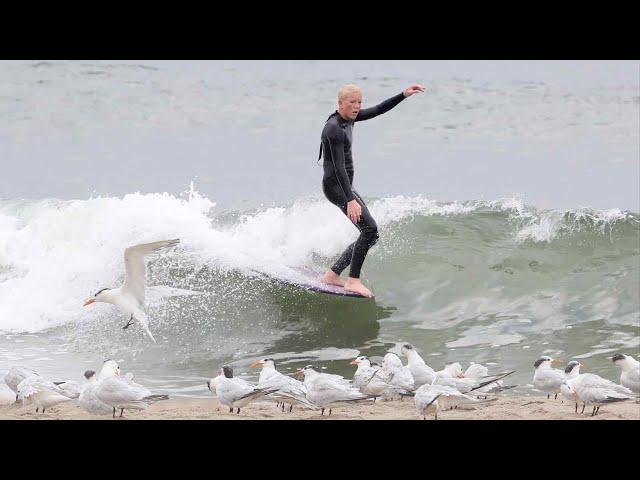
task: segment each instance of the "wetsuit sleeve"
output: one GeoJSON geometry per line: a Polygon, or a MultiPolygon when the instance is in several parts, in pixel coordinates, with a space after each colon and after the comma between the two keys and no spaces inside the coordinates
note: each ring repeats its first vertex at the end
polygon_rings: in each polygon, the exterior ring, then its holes
{"type": "Polygon", "coordinates": [[[338,182],[344,193],[348,202],[356,198],[352,191],[350,181],[345,167],[344,144],[344,133],[341,128],[336,127],[328,131],[326,136],[335,174],[338,182]]]}
{"type": "Polygon", "coordinates": [[[370,119],[387,112],[393,108],[406,98],[403,92],[386,100],[376,106],[365,109],[360,110],[357,116],[354,121],[356,122],[370,119]]]}

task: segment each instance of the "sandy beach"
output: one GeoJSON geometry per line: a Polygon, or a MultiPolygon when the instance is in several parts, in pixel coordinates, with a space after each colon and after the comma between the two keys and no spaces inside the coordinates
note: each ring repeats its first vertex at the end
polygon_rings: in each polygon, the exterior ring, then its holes
{"type": "MultiPolygon", "coordinates": [[[[320,420],[324,419],[341,420],[419,420],[412,400],[380,402],[352,405],[341,405],[334,407],[331,417],[326,410],[323,417],[319,411],[306,410],[296,406],[291,413],[279,410],[274,402],[253,403],[241,410],[240,414],[231,413],[214,398],[194,398],[180,397],[154,404],[145,411],[125,411],[122,419],[116,417],[117,421],[129,419],[150,420],[296,420],[320,420]]],[[[586,408],[584,414],[580,414],[581,405],[576,415],[575,405],[566,401],[547,399],[541,396],[515,396],[500,398],[487,406],[474,410],[454,410],[441,412],[437,420],[582,420],[640,420],[640,404],[629,401],[602,407],[597,416],[591,418],[591,408],[586,408]]],[[[47,419],[52,420],[112,419],[109,415],[103,417],[90,415],[69,401],[47,409],[45,414],[35,412],[35,407],[24,407],[20,404],[4,404],[0,406],[0,419],[27,420],[47,419]]],[[[433,420],[433,415],[429,415],[426,420],[433,420]]]]}

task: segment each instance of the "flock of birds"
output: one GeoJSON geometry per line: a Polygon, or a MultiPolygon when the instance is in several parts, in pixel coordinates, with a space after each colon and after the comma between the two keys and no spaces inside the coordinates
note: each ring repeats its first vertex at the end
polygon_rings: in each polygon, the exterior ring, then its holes
{"type": "MultiPolygon", "coordinates": [[[[327,407],[331,416],[333,406],[353,402],[375,401],[379,398],[383,401],[413,397],[417,413],[425,419],[427,414],[433,412],[436,420],[440,411],[456,408],[476,408],[497,400],[497,394],[516,385],[504,385],[503,379],[515,371],[506,371],[491,375],[484,365],[472,364],[463,372],[460,363],[451,363],[438,372],[428,366],[412,345],[404,344],[400,350],[407,360],[406,366],[395,353],[387,353],[380,365],[365,356],[359,356],[351,362],[357,369],[352,380],[334,374],[324,373],[312,364],[296,371],[293,375],[304,375],[304,382],[277,371],[275,360],[268,358],[258,360],[250,366],[262,368],[257,386],[233,375],[233,367],[223,366],[216,377],[207,382],[208,387],[221,403],[237,413],[252,401],[267,398],[274,399],[284,413],[287,403],[291,412],[294,404],[310,409],[320,409],[323,416],[327,407]]],[[[12,367],[3,380],[16,394],[16,402],[36,406],[36,412],[66,401],[72,401],[90,414],[115,416],[118,409],[122,418],[124,410],[141,410],[156,402],[168,399],[168,395],[156,395],[133,380],[131,372],[121,377],[119,365],[113,360],[106,360],[99,373],[89,369],[82,384],[70,381],[54,382],[27,368],[12,367]]],[[[581,363],[571,360],[564,371],[552,369],[553,358],[544,355],[534,363],[533,387],[557,398],[558,393],[575,403],[583,402],[582,414],[587,405],[593,407],[592,416],[597,415],[601,405],[638,398],[640,391],[640,363],[629,355],[617,354],[611,359],[622,371],[620,385],[593,374],[579,374],[581,363]]],[[[128,322],[121,328],[126,329],[136,320],[154,343],[145,308],[146,275],[145,256],[178,245],[179,239],[135,245],[125,249],[125,282],[120,288],[103,288],[85,302],[85,306],[97,302],[111,303],[128,316],[128,322]]]]}
{"type": "MultiPolygon", "coordinates": [[[[273,359],[263,358],[252,363],[250,367],[261,368],[258,383],[254,384],[233,375],[233,367],[226,365],[221,368],[218,375],[207,382],[207,386],[221,404],[229,408],[229,412],[240,414],[241,408],[258,399],[276,400],[278,408],[291,412],[295,404],[305,409],[320,410],[322,416],[328,407],[330,416],[334,406],[356,402],[396,400],[413,396],[417,413],[424,418],[432,412],[436,421],[440,411],[458,408],[477,408],[497,400],[497,394],[516,385],[504,385],[503,379],[515,371],[506,371],[491,375],[482,364],[471,364],[464,373],[459,362],[453,363],[438,372],[427,365],[412,345],[404,344],[400,350],[407,359],[406,366],[395,353],[386,353],[381,365],[373,362],[366,356],[359,356],[350,363],[358,367],[351,381],[339,375],[321,372],[316,366],[309,365],[292,373],[305,376],[301,381],[279,372],[273,359]]],[[[72,401],[88,413],[95,415],[112,415],[115,419],[118,409],[122,418],[124,410],[142,410],[156,402],[169,399],[168,395],[157,395],[134,381],[131,372],[122,377],[117,361],[107,359],[99,373],[89,369],[82,384],[70,381],[54,382],[25,367],[12,367],[4,378],[5,382],[16,394],[16,402],[36,407],[37,412],[63,402],[72,401]]],[[[558,394],[576,404],[575,410],[577,414],[579,401],[583,403],[582,414],[586,406],[594,407],[590,416],[597,415],[601,405],[630,400],[638,400],[640,393],[640,363],[629,355],[616,354],[612,358],[614,364],[621,369],[620,385],[594,374],[582,374],[578,371],[583,365],[577,361],[570,361],[564,371],[551,368],[557,360],[544,355],[534,363],[533,387],[557,399],[558,394]]]]}

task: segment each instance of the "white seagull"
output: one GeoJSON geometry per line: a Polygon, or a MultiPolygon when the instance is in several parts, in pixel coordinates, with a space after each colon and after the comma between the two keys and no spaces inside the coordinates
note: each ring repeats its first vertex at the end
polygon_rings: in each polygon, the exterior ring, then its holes
{"type": "Polygon", "coordinates": [[[391,399],[396,398],[400,395],[414,395],[406,390],[396,386],[389,384],[387,380],[391,378],[391,374],[386,374],[380,367],[372,366],[368,356],[359,356],[349,364],[356,365],[357,369],[354,375],[353,381],[353,385],[358,388],[363,393],[367,395],[379,396],[385,399],[391,399]]]}
{"type": "Polygon", "coordinates": [[[285,401],[290,404],[289,412],[291,412],[293,407],[293,403],[299,403],[311,408],[315,408],[306,398],[307,389],[303,382],[290,377],[276,370],[275,360],[269,358],[265,358],[253,362],[249,367],[256,368],[262,367],[257,387],[262,388],[278,390],[270,395],[282,404],[282,412],[285,408],[285,401]]]}
{"type": "MultiPolygon", "coordinates": [[[[504,385],[502,380],[499,380],[477,389],[473,391],[473,395],[483,395],[494,394],[515,387],[515,385],[504,385]]],[[[472,363],[467,369],[462,376],[462,378],[470,378],[477,379],[489,376],[488,368],[482,364],[472,363]]]]}
{"type": "Polygon", "coordinates": [[[436,374],[433,368],[427,365],[422,358],[411,344],[404,344],[401,349],[402,354],[406,356],[408,362],[407,366],[413,376],[415,387],[418,387],[425,384],[432,384],[436,374]]]}
{"type": "Polygon", "coordinates": [[[622,370],[620,378],[620,384],[628,388],[636,394],[640,394],[640,362],[628,355],[622,354],[615,354],[612,358],[613,363],[622,370]]]}
{"type": "Polygon", "coordinates": [[[174,239],[136,245],[126,248],[124,252],[125,268],[126,274],[124,284],[118,288],[102,288],[92,297],[85,301],[84,306],[97,302],[104,302],[113,304],[129,317],[128,323],[121,328],[126,329],[132,324],[134,319],[138,321],[155,344],[155,340],[149,329],[149,321],[145,312],[146,306],[145,294],[146,286],[146,270],[144,257],[159,250],[174,247],[179,243],[179,239],[174,239]]]}
{"type": "Polygon", "coordinates": [[[401,360],[396,354],[389,352],[384,356],[382,364],[382,370],[388,375],[382,378],[389,384],[408,391],[415,391],[415,382],[411,371],[408,367],[403,365],[401,360]]]}
{"type": "Polygon", "coordinates": [[[550,398],[550,394],[555,394],[554,400],[555,398],[556,400],[562,384],[565,380],[565,374],[563,371],[550,367],[554,363],[559,363],[559,360],[547,356],[543,356],[534,362],[535,371],[533,378],[533,384],[534,388],[547,393],[547,398],[550,398]]]}
{"type": "Polygon", "coordinates": [[[33,375],[40,376],[40,374],[32,370],[25,367],[15,366],[10,368],[4,378],[5,383],[10,389],[16,393],[16,401],[18,401],[18,385],[26,378],[33,375]]]}
{"type": "Polygon", "coordinates": [[[482,405],[497,400],[497,398],[479,400],[464,394],[452,387],[440,385],[429,385],[425,384],[418,388],[415,393],[414,400],[417,412],[426,420],[426,414],[433,411],[437,420],[438,411],[471,405],[475,406],[482,405]]]}
{"type": "Polygon", "coordinates": [[[87,412],[96,415],[104,415],[112,413],[112,407],[98,399],[95,394],[95,389],[97,386],[97,376],[95,371],[91,370],[87,370],[84,374],[86,381],[80,393],[78,400],[78,405],[87,412]]]}
{"type": "Polygon", "coordinates": [[[278,388],[260,388],[240,378],[233,377],[233,369],[229,366],[223,366],[219,375],[208,382],[208,387],[216,396],[219,402],[224,405],[229,406],[231,414],[234,408],[238,408],[236,414],[240,414],[240,409],[252,401],[269,394],[277,392],[278,388]]]}
{"type": "Polygon", "coordinates": [[[45,413],[45,409],[49,407],[78,397],[78,394],[67,392],[56,385],[50,380],[38,375],[32,375],[27,377],[19,383],[17,389],[18,395],[18,399],[22,401],[24,406],[27,400],[31,403],[36,405],[36,412],[42,407],[42,413],[45,413]]]}
{"type": "MultiPolygon", "coordinates": [[[[575,411],[577,414],[578,404],[578,398],[574,391],[570,389],[567,380],[571,379],[580,375],[580,368],[585,366],[578,361],[573,360],[568,363],[565,369],[565,381],[561,385],[561,395],[565,398],[571,401],[575,401],[575,411]]],[[[585,406],[583,403],[583,413],[585,406]]]]}
{"type": "Polygon", "coordinates": [[[94,388],[95,396],[102,402],[110,406],[113,410],[114,419],[117,408],[121,410],[120,417],[122,417],[124,409],[144,410],[150,405],[158,401],[170,399],[167,395],[155,395],[147,389],[126,379],[120,378],[120,369],[117,363],[113,360],[106,360],[98,377],[97,384],[94,388]]]}
{"type": "Polygon", "coordinates": [[[319,369],[311,364],[293,373],[296,374],[304,374],[305,379],[304,383],[307,388],[307,400],[320,409],[323,416],[326,407],[330,408],[329,416],[332,412],[332,405],[337,403],[369,400],[374,397],[363,394],[347,380],[340,376],[321,373],[319,369]]]}
{"type": "Polygon", "coordinates": [[[593,406],[592,417],[598,414],[600,406],[606,404],[624,401],[635,398],[632,391],[630,389],[594,374],[580,374],[570,379],[565,380],[570,394],[574,395],[586,405],[593,406]]]}
{"type": "Polygon", "coordinates": [[[497,374],[476,378],[468,378],[453,376],[448,374],[436,373],[433,384],[450,387],[456,389],[461,393],[466,394],[492,384],[515,372],[513,371],[508,371],[497,374]]]}
{"type": "Polygon", "coordinates": [[[435,373],[440,376],[453,377],[461,378],[464,377],[462,370],[461,364],[458,362],[453,362],[455,363],[448,364],[441,370],[435,373]]]}

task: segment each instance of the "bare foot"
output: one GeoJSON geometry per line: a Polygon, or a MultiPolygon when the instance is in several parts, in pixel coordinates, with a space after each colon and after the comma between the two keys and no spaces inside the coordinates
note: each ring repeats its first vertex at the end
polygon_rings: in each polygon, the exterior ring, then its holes
{"type": "Polygon", "coordinates": [[[366,287],[361,283],[360,279],[349,277],[344,286],[345,290],[352,291],[360,294],[364,296],[369,298],[373,297],[372,292],[366,287]]]}
{"type": "Polygon", "coordinates": [[[345,286],[345,280],[344,280],[337,274],[330,269],[325,272],[325,273],[321,279],[322,282],[328,284],[335,285],[343,287],[345,286]]]}

